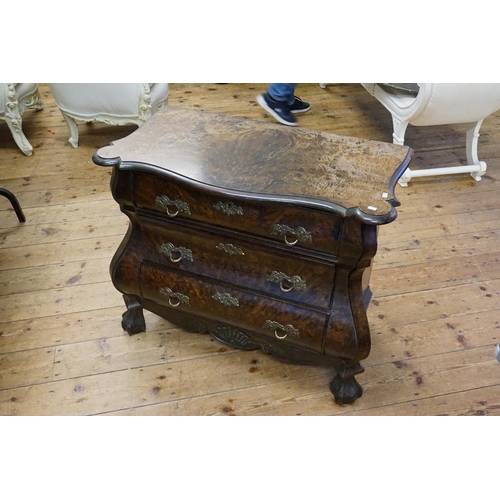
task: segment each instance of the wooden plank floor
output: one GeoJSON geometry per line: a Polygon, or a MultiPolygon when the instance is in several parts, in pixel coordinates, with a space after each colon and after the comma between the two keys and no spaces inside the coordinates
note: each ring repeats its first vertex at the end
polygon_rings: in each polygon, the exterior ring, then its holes
{"type": "MultiPolygon", "coordinates": [[[[245,352],[226,347],[206,335],[190,334],[146,312],[147,332],[130,337],[121,329],[122,299],[109,280],[109,263],[129,224],[109,193],[110,170],[92,164],[91,155],[99,148],[134,131],[136,126],[114,127],[99,123],[79,125],[80,143],[76,150],[67,141],[70,133],[46,85],[40,85],[44,110],[25,112],[22,126],[35,151],[31,158],[21,154],[4,122],[0,122],[0,185],[17,195],[28,221],[20,225],[8,201],[0,197],[0,415],[500,415],[500,365],[493,356],[500,335],[500,111],[484,121],[479,142],[480,158],[488,163],[487,175],[478,184],[467,175],[414,179],[407,188],[396,187],[396,195],[402,204],[396,222],[381,227],[371,283],[374,298],[367,312],[372,332],[372,351],[363,364],[366,371],[358,377],[365,394],[351,406],[336,406],[329,390],[333,369],[287,365],[259,351],[245,352]]],[[[392,129],[390,114],[358,84],[332,84],[322,90],[318,84],[301,84],[296,93],[312,104],[311,112],[298,116],[300,127],[390,142],[392,129]]],[[[254,100],[266,84],[171,84],[168,104],[272,122],[254,100]]],[[[465,125],[408,128],[405,142],[415,149],[414,167],[462,164],[465,160],[465,125]]]]}

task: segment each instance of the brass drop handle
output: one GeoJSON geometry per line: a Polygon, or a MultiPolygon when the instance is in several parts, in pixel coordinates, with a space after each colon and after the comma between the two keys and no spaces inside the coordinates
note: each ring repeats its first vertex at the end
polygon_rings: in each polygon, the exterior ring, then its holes
{"type": "Polygon", "coordinates": [[[175,293],[169,287],[164,287],[159,290],[161,294],[165,296],[168,300],[169,305],[172,307],[177,307],[182,304],[190,306],[190,301],[189,297],[180,293],[175,293]]]}
{"type": "Polygon", "coordinates": [[[291,277],[281,272],[273,271],[269,277],[267,281],[279,283],[280,288],[283,292],[287,293],[293,290],[302,291],[306,291],[307,288],[306,283],[301,277],[296,275],[291,277]]]}
{"type": "Polygon", "coordinates": [[[170,206],[166,208],[166,212],[169,217],[175,217],[179,214],[179,210],[177,209],[173,212],[171,212],[171,208],[170,206]]]}
{"type": "Polygon", "coordinates": [[[177,297],[169,297],[168,301],[170,306],[174,307],[178,307],[179,306],[181,302],[179,298],[177,297]]]}
{"type": "Polygon", "coordinates": [[[284,239],[285,243],[290,246],[292,246],[296,244],[299,240],[298,236],[295,236],[295,239],[292,241],[291,242],[288,238],[288,234],[285,234],[284,239]]]}
{"type": "Polygon", "coordinates": [[[286,338],[288,334],[288,333],[284,332],[286,333],[282,336],[278,335],[277,330],[274,331],[276,338],[281,340],[286,338]]]}
{"type": "Polygon", "coordinates": [[[289,324],[287,325],[283,325],[275,321],[266,320],[265,325],[266,328],[274,330],[275,337],[280,340],[287,338],[287,336],[295,336],[299,337],[299,332],[296,328],[289,324]]]}
{"type": "Polygon", "coordinates": [[[156,197],[156,205],[162,209],[166,211],[167,216],[172,218],[177,216],[181,212],[188,215],[191,215],[189,204],[181,200],[171,200],[167,195],[164,195],[156,197]]]}
{"type": "Polygon", "coordinates": [[[280,289],[284,292],[286,293],[291,291],[294,289],[294,285],[290,280],[286,279],[281,281],[280,282],[280,289]],[[285,284],[289,284],[289,286],[285,286],[285,284]]]}
{"type": "Polygon", "coordinates": [[[303,227],[298,227],[296,230],[287,225],[281,224],[275,224],[271,233],[272,235],[276,235],[283,236],[284,240],[287,245],[292,246],[299,242],[311,242],[312,238],[311,233],[303,227]]]}
{"type": "Polygon", "coordinates": [[[179,252],[179,256],[178,258],[174,258],[172,254],[170,257],[170,260],[174,263],[176,263],[182,260],[182,256],[179,252]]]}
{"type": "Polygon", "coordinates": [[[193,254],[191,250],[187,248],[183,247],[178,247],[174,246],[171,242],[161,245],[160,250],[161,253],[169,257],[170,261],[174,263],[180,262],[183,259],[193,262],[193,254]]]}

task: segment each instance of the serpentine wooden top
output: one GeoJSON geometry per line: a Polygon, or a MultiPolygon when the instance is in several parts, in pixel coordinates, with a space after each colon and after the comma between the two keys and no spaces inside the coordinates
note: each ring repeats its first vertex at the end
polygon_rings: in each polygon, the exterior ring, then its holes
{"type": "Polygon", "coordinates": [[[312,205],[320,203],[327,208],[331,204],[347,209],[361,209],[361,217],[375,224],[388,222],[396,217],[394,206],[399,205],[393,191],[397,181],[409,164],[412,151],[409,147],[280,125],[169,106],[165,106],[129,136],[99,150],[93,157],[96,164],[129,169],[143,164],[158,167],[155,171],[167,171],[199,183],[257,198],[291,197],[295,200],[305,199],[312,205]]]}

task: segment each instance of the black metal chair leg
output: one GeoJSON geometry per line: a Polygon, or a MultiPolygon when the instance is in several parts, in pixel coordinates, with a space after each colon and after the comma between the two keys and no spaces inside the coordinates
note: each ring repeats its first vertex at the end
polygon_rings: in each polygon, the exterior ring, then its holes
{"type": "Polygon", "coordinates": [[[0,195],[4,196],[9,199],[13,207],[20,222],[24,222],[27,220],[26,219],[19,202],[13,193],[4,188],[0,188],[0,195]]]}

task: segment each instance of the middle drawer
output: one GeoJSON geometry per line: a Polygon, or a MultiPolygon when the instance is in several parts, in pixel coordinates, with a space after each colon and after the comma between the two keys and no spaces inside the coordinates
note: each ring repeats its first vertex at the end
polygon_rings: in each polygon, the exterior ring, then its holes
{"type": "Polygon", "coordinates": [[[285,253],[250,242],[208,232],[188,228],[171,223],[158,223],[142,217],[138,219],[140,230],[139,244],[142,259],[232,284],[244,288],[266,293],[281,299],[305,304],[324,309],[329,309],[334,282],[335,265],[295,256],[292,252],[285,253]]]}
{"type": "Polygon", "coordinates": [[[149,263],[141,263],[139,270],[139,280],[142,297],[171,310],[176,309],[185,313],[191,313],[202,318],[208,318],[222,323],[254,332],[277,341],[312,350],[317,353],[322,353],[322,343],[328,314],[282,301],[265,298],[257,294],[200,278],[196,278],[178,271],[149,263]]]}

